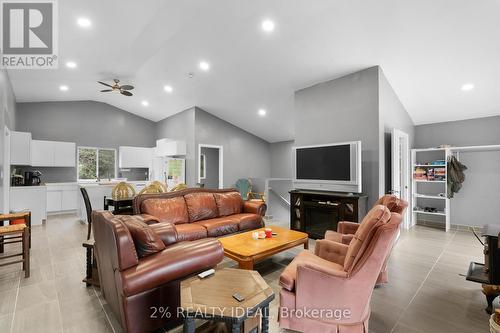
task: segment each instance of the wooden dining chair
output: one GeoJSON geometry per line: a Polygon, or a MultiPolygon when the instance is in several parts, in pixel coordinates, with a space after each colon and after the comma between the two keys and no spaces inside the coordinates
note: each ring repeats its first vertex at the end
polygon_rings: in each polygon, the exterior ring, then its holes
{"type": "Polygon", "coordinates": [[[23,213],[3,214],[0,215],[0,253],[4,253],[5,247],[6,244],[22,243],[22,249],[21,253],[17,253],[0,256],[0,260],[10,259],[15,257],[22,256],[22,259],[16,260],[9,260],[5,263],[0,263],[0,267],[20,263],[22,263],[26,278],[30,277],[30,261],[31,217],[31,212],[21,212],[23,213]],[[19,221],[22,220],[22,223],[10,224],[14,221],[19,221]],[[7,225],[3,225],[6,220],[10,223],[7,225]]]}
{"type": "Polygon", "coordinates": [[[92,217],[91,219],[92,212],[92,208],[90,200],[88,194],[87,190],[84,187],[80,186],[80,190],[83,198],[86,210],[87,218],[88,229],[87,236],[87,240],[89,240],[91,235],[91,231],[92,217]]]}

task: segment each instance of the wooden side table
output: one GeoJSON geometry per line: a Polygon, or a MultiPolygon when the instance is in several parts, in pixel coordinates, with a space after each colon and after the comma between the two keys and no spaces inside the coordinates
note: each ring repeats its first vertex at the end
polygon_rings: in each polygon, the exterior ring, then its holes
{"type": "Polygon", "coordinates": [[[261,317],[261,333],[269,333],[269,304],[275,297],[274,293],[257,271],[226,268],[217,271],[212,276],[202,279],[195,276],[181,282],[181,307],[184,320],[183,333],[195,333],[195,319],[201,319],[228,323],[232,328],[232,333],[240,333],[242,325],[246,320],[260,313],[261,317]],[[241,303],[231,296],[237,292],[245,298],[241,303]]]}

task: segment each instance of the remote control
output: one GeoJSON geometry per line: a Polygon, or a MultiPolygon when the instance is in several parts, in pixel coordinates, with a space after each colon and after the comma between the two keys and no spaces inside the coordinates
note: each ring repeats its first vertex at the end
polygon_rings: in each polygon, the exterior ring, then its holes
{"type": "Polygon", "coordinates": [[[198,276],[199,278],[203,279],[209,276],[214,274],[215,272],[215,270],[213,269],[209,269],[209,270],[199,273],[198,276]]]}
{"type": "Polygon", "coordinates": [[[245,298],[241,295],[238,293],[236,293],[231,296],[236,299],[239,303],[240,302],[244,301],[245,298]]]}

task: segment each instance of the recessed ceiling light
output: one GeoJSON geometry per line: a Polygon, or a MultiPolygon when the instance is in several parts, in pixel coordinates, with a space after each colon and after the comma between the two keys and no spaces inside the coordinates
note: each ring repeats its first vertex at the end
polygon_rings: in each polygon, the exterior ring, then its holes
{"type": "Polygon", "coordinates": [[[461,89],[464,91],[470,91],[474,89],[474,84],[470,83],[469,83],[462,85],[461,89]]]}
{"type": "Polygon", "coordinates": [[[77,67],[77,64],[76,63],[72,61],[68,61],[67,63],[66,61],[66,67],[73,69],[77,67]]]}
{"type": "Polygon", "coordinates": [[[147,100],[143,100],[141,103],[142,105],[146,107],[149,106],[149,102],[147,100]]]}
{"type": "Polygon", "coordinates": [[[70,88],[66,85],[62,85],[58,88],[62,91],[68,91],[69,89],[70,88]]]}
{"type": "Polygon", "coordinates": [[[77,24],[81,27],[86,28],[90,27],[92,23],[89,19],[84,17],[80,17],[79,19],[78,17],[77,24]]]}
{"type": "Polygon", "coordinates": [[[173,89],[172,86],[168,85],[165,85],[164,88],[165,91],[169,93],[172,93],[173,89]]]}
{"type": "Polygon", "coordinates": [[[204,71],[208,71],[210,69],[210,65],[209,63],[205,61],[201,61],[199,64],[199,68],[204,71]]]}
{"type": "Polygon", "coordinates": [[[262,22],[261,27],[263,31],[267,32],[271,32],[274,31],[275,27],[275,23],[271,20],[267,19],[263,21],[262,22]]]}
{"type": "Polygon", "coordinates": [[[264,109],[259,109],[258,111],[258,115],[261,116],[265,116],[267,113],[268,112],[264,109]]]}

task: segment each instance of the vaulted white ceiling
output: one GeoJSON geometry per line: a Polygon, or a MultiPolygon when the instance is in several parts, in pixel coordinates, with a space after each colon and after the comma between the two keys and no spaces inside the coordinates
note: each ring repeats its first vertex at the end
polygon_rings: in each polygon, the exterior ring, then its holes
{"type": "Polygon", "coordinates": [[[376,1],[356,0],[251,0],[180,0],[176,1],[154,0],[59,0],[59,47],[60,65],[58,70],[9,70],[17,100],[21,102],[41,101],[94,100],[105,102],[151,120],[159,120],[195,105],[271,142],[292,139],[294,127],[292,116],[294,90],[375,65],[380,65],[416,124],[471,118],[500,114],[500,43],[498,39],[500,2],[496,0],[473,1],[469,0],[380,0],[376,1]],[[136,86],[133,97],[101,93],[97,80],[110,80],[116,77],[136,86]],[[265,17],[274,20],[277,28],[270,34],[264,33],[259,26],[265,17]],[[92,20],[91,29],[83,29],[75,23],[82,15],[92,20]],[[211,70],[205,73],[197,68],[200,60],[209,61],[211,70]],[[63,65],[68,59],[78,63],[77,69],[68,69],[63,65]],[[474,91],[464,92],[460,87],[466,83],[474,83],[474,91]],[[258,108],[266,108],[267,114],[264,118],[257,115],[258,108]],[[162,90],[167,83],[175,90],[170,94],[162,90]],[[70,86],[67,92],[58,91],[61,84],[70,86]],[[149,100],[148,108],[141,105],[141,100],[149,100]]]}

